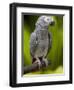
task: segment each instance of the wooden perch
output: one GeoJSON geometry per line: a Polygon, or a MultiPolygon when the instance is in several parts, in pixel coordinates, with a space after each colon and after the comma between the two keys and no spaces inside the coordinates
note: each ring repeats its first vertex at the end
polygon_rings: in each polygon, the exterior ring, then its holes
{"type": "MultiPolygon", "coordinates": [[[[39,68],[38,63],[33,63],[33,64],[29,66],[25,66],[24,69],[24,74],[36,71],[40,70],[39,69],[39,68]]],[[[42,63],[41,67],[40,65],[41,68],[40,69],[46,67],[45,64],[46,63],[42,63]]],[[[48,66],[50,63],[51,62],[48,62],[48,66]]]]}

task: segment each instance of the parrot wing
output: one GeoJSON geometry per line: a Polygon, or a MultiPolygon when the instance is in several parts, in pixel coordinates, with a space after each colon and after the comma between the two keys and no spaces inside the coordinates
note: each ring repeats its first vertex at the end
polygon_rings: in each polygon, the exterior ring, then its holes
{"type": "Polygon", "coordinates": [[[38,45],[36,33],[33,32],[30,37],[30,52],[33,57],[34,57],[35,52],[37,48],[37,44],[38,45]]]}
{"type": "Polygon", "coordinates": [[[48,33],[49,42],[48,49],[48,54],[52,46],[52,37],[51,33],[48,33]]]}

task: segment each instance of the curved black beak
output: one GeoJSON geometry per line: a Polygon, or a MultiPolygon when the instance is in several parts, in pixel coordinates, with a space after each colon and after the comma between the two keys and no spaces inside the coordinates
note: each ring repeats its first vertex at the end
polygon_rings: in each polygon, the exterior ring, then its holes
{"type": "Polygon", "coordinates": [[[55,21],[53,21],[49,24],[52,26],[55,25],[55,21]]]}

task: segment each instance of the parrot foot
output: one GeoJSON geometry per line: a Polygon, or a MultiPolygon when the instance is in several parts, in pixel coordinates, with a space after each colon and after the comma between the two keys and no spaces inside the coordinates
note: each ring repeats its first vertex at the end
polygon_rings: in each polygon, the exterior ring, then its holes
{"type": "Polygon", "coordinates": [[[39,71],[41,67],[41,63],[39,59],[35,59],[37,60],[33,63],[37,63],[38,65],[39,71]]]}
{"type": "Polygon", "coordinates": [[[48,67],[48,60],[44,58],[41,60],[44,62],[46,67],[48,67]]]}

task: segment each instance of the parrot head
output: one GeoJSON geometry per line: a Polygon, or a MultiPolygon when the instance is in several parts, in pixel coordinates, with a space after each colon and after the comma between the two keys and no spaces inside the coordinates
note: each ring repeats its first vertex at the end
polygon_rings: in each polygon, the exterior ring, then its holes
{"type": "Polygon", "coordinates": [[[37,21],[36,23],[36,27],[37,25],[41,25],[41,27],[48,27],[50,25],[54,25],[55,23],[55,22],[52,16],[40,16],[37,21]]]}
{"type": "Polygon", "coordinates": [[[45,16],[44,18],[44,22],[48,25],[46,26],[50,25],[54,25],[55,23],[53,17],[49,16],[45,16]]]}

